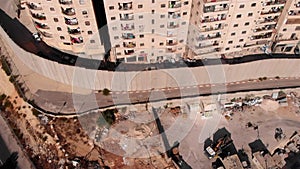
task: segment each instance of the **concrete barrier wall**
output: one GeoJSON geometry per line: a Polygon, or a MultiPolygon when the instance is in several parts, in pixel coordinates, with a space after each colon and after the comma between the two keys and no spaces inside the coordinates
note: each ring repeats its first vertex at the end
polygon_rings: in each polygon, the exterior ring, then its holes
{"type": "MultiPolygon", "coordinates": [[[[13,42],[1,27],[0,33],[5,44],[2,45],[12,51],[11,58],[18,68],[27,67],[36,73],[58,82],[76,87],[95,90],[100,90],[104,88],[108,88],[117,91],[123,91],[150,90],[153,88],[161,88],[181,86],[190,86],[202,84],[230,82],[239,81],[249,79],[257,79],[260,77],[273,77],[277,76],[282,77],[300,77],[300,59],[274,59],[257,61],[236,65],[219,65],[191,68],[187,68],[167,69],[150,71],[132,72],[114,72],[94,70],[90,70],[83,68],[59,64],[45,59],[25,51],[13,42]]],[[[18,71],[25,75],[27,72],[18,71]]]]}

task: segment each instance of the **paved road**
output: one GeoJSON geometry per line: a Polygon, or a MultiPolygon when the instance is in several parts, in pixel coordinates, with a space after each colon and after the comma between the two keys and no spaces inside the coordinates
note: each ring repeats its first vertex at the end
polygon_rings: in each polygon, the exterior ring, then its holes
{"type": "Polygon", "coordinates": [[[6,145],[6,144],[1,136],[0,134],[0,167],[10,155],[10,153],[6,145]]]}
{"type": "Polygon", "coordinates": [[[110,96],[105,96],[101,93],[93,93],[89,95],[73,95],[69,93],[58,92],[48,91],[39,90],[33,98],[36,104],[45,110],[50,111],[49,113],[54,112],[53,114],[57,114],[57,112],[61,109],[63,113],[70,114],[75,114],[74,108],[73,108],[76,103],[77,111],[82,112],[93,109],[102,108],[118,105],[127,104],[134,104],[141,103],[162,101],[167,100],[184,98],[188,97],[207,96],[214,94],[234,93],[239,92],[255,91],[276,89],[293,88],[300,87],[300,78],[287,78],[277,79],[273,78],[275,79],[270,79],[261,81],[257,80],[253,81],[245,81],[223,84],[210,84],[195,86],[178,87],[174,88],[162,89],[149,90],[141,91],[116,91],[112,92],[110,96]],[[67,102],[65,106],[63,102],[67,102]]]}

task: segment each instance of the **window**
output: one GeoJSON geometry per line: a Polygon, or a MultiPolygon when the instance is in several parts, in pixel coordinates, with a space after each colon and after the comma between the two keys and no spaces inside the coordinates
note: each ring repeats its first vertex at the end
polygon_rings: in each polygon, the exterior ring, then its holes
{"type": "Polygon", "coordinates": [[[247,22],[246,21],[245,26],[247,26],[251,23],[247,22]]]}
{"type": "Polygon", "coordinates": [[[115,26],[111,28],[113,29],[111,30],[116,31],[117,29],[117,27],[115,26]]]}
{"type": "Polygon", "coordinates": [[[300,30],[300,26],[296,26],[295,30],[297,31],[300,30]]]}
{"type": "Polygon", "coordinates": [[[89,21],[85,21],[85,25],[89,26],[90,24],[90,22],[89,21]]]}
{"type": "Polygon", "coordinates": [[[117,18],[115,17],[111,17],[111,20],[115,20],[117,18]]]}
{"type": "Polygon", "coordinates": [[[183,40],[178,41],[181,43],[182,43],[185,41],[183,40]]]}
{"type": "Polygon", "coordinates": [[[56,10],[52,7],[50,7],[50,11],[54,11],[56,10]]]}
{"type": "Polygon", "coordinates": [[[165,15],[160,15],[160,18],[165,18],[165,15]]]}
{"type": "Polygon", "coordinates": [[[155,0],[152,0],[152,3],[155,3],[155,0]]]}
{"type": "Polygon", "coordinates": [[[238,27],[238,24],[234,24],[233,27],[238,27]]]}
{"type": "Polygon", "coordinates": [[[115,54],[120,55],[121,55],[121,52],[118,52],[115,54]]]}
{"type": "Polygon", "coordinates": [[[140,14],[139,19],[143,19],[143,15],[141,15],[140,14]]]}
{"type": "Polygon", "coordinates": [[[248,13],[248,17],[254,16],[253,15],[253,13],[248,13]]]}
{"type": "Polygon", "coordinates": [[[64,36],[60,36],[60,39],[63,40],[66,38],[64,36]]]}
{"type": "Polygon", "coordinates": [[[155,12],[155,10],[150,11],[152,12],[153,15],[155,12]]]}
{"type": "Polygon", "coordinates": [[[166,6],[166,4],[161,4],[161,8],[165,8],[166,6]]]}
{"type": "Polygon", "coordinates": [[[90,43],[95,43],[95,40],[90,40],[90,43]]]}
{"type": "Polygon", "coordinates": [[[152,42],[155,42],[154,38],[152,38],[152,42]]]}
{"type": "Polygon", "coordinates": [[[137,8],[143,8],[143,5],[141,4],[137,6],[139,7],[137,8]]]}
{"type": "Polygon", "coordinates": [[[186,22],[182,22],[182,25],[186,25],[186,22]]]}
{"type": "Polygon", "coordinates": [[[187,12],[183,12],[183,15],[187,15],[187,12]]]}
{"type": "Polygon", "coordinates": [[[225,48],[225,50],[229,50],[231,48],[225,48]]]}
{"type": "Polygon", "coordinates": [[[62,31],[61,27],[57,27],[57,31],[62,31]]]}
{"type": "Polygon", "coordinates": [[[155,32],[154,28],[153,30],[152,28],[152,34],[156,33],[155,32]]]}
{"type": "Polygon", "coordinates": [[[232,35],[230,36],[235,36],[237,34],[234,32],[230,34],[232,35]]]}
{"type": "Polygon", "coordinates": [[[109,10],[113,10],[114,8],[114,6],[109,6],[109,10]]]}
{"type": "Polygon", "coordinates": [[[54,20],[54,22],[58,22],[59,21],[58,18],[53,18],[54,20]]]}
{"type": "Polygon", "coordinates": [[[185,0],[184,5],[188,5],[188,3],[190,2],[186,1],[185,0]]]}
{"type": "Polygon", "coordinates": [[[238,7],[240,8],[244,8],[245,6],[246,5],[242,4],[238,7]]]}
{"type": "Polygon", "coordinates": [[[85,11],[82,11],[82,15],[87,15],[87,11],[83,10],[85,11]]]}
{"type": "Polygon", "coordinates": [[[235,17],[237,18],[241,18],[241,16],[243,15],[239,14],[235,17]]]}
{"type": "Polygon", "coordinates": [[[285,28],[281,31],[287,31],[287,29],[285,28]]]}
{"type": "Polygon", "coordinates": [[[118,36],[114,36],[115,41],[116,40],[120,38],[118,36]]]}
{"type": "Polygon", "coordinates": [[[144,43],[140,43],[140,46],[144,46],[144,43]]]}
{"type": "Polygon", "coordinates": [[[117,48],[119,48],[121,46],[118,44],[114,46],[117,48]]]}
{"type": "Polygon", "coordinates": [[[232,41],[228,41],[228,44],[232,44],[234,42],[232,41]]]}
{"type": "Polygon", "coordinates": [[[239,42],[243,42],[245,40],[243,39],[239,39],[239,42]]]}
{"type": "Polygon", "coordinates": [[[91,31],[86,32],[90,35],[94,33],[91,31]]]}
{"type": "Polygon", "coordinates": [[[162,42],[160,42],[159,45],[162,46],[165,44],[162,42]]]}
{"type": "Polygon", "coordinates": [[[242,34],[246,34],[246,31],[242,31],[242,34]]]}
{"type": "Polygon", "coordinates": [[[160,28],[164,28],[164,25],[160,25],[160,28]]]}
{"type": "Polygon", "coordinates": [[[252,3],[251,6],[251,7],[255,7],[256,5],[256,3],[252,3]]]}
{"type": "Polygon", "coordinates": [[[139,35],[140,38],[144,38],[144,35],[139,35]]]}
{"type": "Polygon", "coordinates": [[[153,18],[151,21],[152,24],[155,24],[155,20],[153,18]]]}

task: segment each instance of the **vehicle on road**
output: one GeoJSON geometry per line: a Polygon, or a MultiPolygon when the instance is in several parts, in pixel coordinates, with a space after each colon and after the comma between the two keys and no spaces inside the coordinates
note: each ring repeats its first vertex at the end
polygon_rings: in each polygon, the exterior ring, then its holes
{"type": "Polygon", "coordinates": [[[39,34],[39,33],[33,33],[32,35],[34,39],[38,42],[42,41],[41,40],[41,38],[39,34]]]}

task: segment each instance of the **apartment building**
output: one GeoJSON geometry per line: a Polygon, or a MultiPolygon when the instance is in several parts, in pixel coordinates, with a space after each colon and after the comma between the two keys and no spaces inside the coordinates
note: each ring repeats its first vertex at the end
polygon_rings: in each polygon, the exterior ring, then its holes
{"type": "Polygon", "coordinates": [[[118,59],[118,60],[127,62],[146,63],[161,62],[167,60],[172,62],[181,59],[186,52],[186,44],[189,25],[190,11],[192,0],[114,0],[104,0],[104,4],[107,18],[108,29],[112,47],[111,54],[111,58],[114,60],[118,59]]]}
{"type": "Polygon", "coordinates": [[[104,45],[101,41],[97,26],[95,14],[93,8],[92,0],[27,0],[28,12],[36,29],[41,35],[43,40],[49,45],[63,51],[74,54],[84,57],[94,59],[102,60],[105,52],[104,45]]]}
{"type": "Polygon", "coordinates": [[[278,52],[293,53],[297,47],[299,34],[297,31],[299,23],[298,19],[298,0],[250,0],[193,0],[188,40],[189,52],[188,57],[198,59],[226,57],[224,58],[239,57],[248,54],[278,52]]]}

